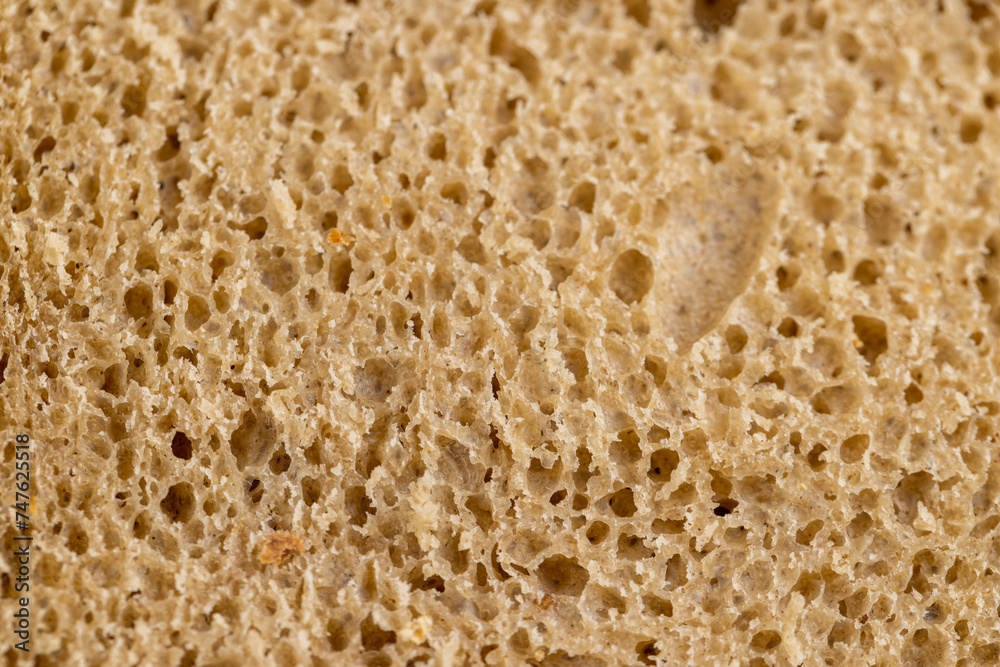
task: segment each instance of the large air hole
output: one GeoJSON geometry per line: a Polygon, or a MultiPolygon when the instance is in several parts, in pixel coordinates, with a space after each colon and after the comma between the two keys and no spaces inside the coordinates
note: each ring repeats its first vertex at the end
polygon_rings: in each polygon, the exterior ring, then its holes
{"type": "Polygon", "coordinates": [[[577,185],[572,191],[568,205],[586,213],[592,213],[596,197],[596,187],[594,183],[588,181],[584,181],[577,185]]]}
{"type": "Polygon", "coordinates": [[[172,522],[187,522],[193,514],[195,503],[194,493],[191,484],[183,482],[171,486],[160,504],[161,510],[172,522]]]}
{"type": "Polygon", "coordinates": [[[392,631],[388,631],[383,629],[375,622],[370,612],[367,617],[360,623],[361,644],[365,651],[378,651],[388,644],[394,644],[396,641],[396,633],[392,631]]]}
{"type": "Polygon", "coordinates": [[[730,26],[734,23],[740,6],[745,0],[693,0],[693,15],[700,28],[705,32],[713,34],[718,33],[723,27],[730,26]]]}
{"type": "Polygon", "coordinates": [[[740,325],[732,325],[726,329],[725,338],[731,354],[737,354],[743,350],[749,340],[746,331],[740,325]]]}
{"type": "Polygon", "coordinates": [[[304,477],[301,482],[302,498],[306,506],[312,506],[319,500],[322,494],[322,483],[320,480],[308,477],[304,477]]]}
{"type": "Polygon", "coordinates": [[[332,289],[340,293],[347,293],[350,287],[350,279],[353,269],[351,258],[346,253],[330,260],[329,282],[332,289]]]}
{"type": "Polygon", "coordinates": [[[611,444],[609,453],[620,467],[627,469],[642,458],[642,454],[639,437],[634,430],[630,429],[619,433],[618,439],[611,444]]]}
{"type": "Polygon", "coordinates": [[[34,160],[36,162],[40,162],[45,154],[53,150],[56,145],[56,141],[53,137],[47,136],[39,142],[33,154],[34,160]]]}
{"type": "Polygon", "coordinates": [[[260,240],[266,235],[268,224],[267,220],[263,216],[259,216],[244,225],[239,225],[234,222],[228,223],[229,227],[243,231],[252,240],[260,240]]]}
{"type": "Polygon", "coordinates": [[[367,495],[365,487],[360,485],[347,488],[345,495],[345,505],[349,515],[351,524],[357,526],[364,526],[369,516],[374,515],[376,511],[371,501],[367,495]]]}
{"type": "Polygon", "coordinates": [[[854,272],[854,280],[860,284],[866,286],[872,286],[881,276],[881,270],[876,262],[867,259],[858,263],[854,272]]]}
{"type": "Polygon", "coordinates": [[[436,133],[431,138],[427,146],[427,155],[432,159],[438,161],[442,161],[446,159],[447,155],[447,143],[444,135],[440,133],[436,133]]]}
{"type": "Polygon", "coordinates": [[[284,295],[296,285],[300,278],[297,266],[286,257],[269,259],[261,269],[260,276],[261,283],[270,290],[279,295],[284,295]]]}
{"type": "Polygon", "coordinates": [[[344,165],[337,165],[333,171],[331,179],[331,187],[342,195],[354,184],[354,180],[348,168],[344,165]]]}
{"type": "Polygon", "coordinates": [[[538,58],[529,50],[519,45],[509,38],[502,26],[497,26],[494,30],[490,42],[490,55],[502,57],[514,69],[518,70],[530,84],[538,83],[541,73],[541,66],[538,58]]]}
{"type": "Polygon", "coordinates": [[[608,505],[614,514],[620,517],[625,518],[631,517],[636,513],[637,509],[634,499],[634,495],[631,488],[625,488],[608,496],[608,505]]]}
{"type": "Polygon", "coordinates": [[[125,118],[132,116],[137,116],[142,117],[145,111],[147,102],[147,88],[143,85],[130,85],[125,88],[121,101],[122,110],[125,118]]]}
{"type": "Polygon", "coordinates": [[[579,564],[576,558],[571,558],[561,555],[555,555],[544,560],[538,567],[537,574],[543,590],[548,593],[552,594],[572,596],[581,596],[589,580],[589,571],[579,564]]]}
{"type": "Polygon", "coordinates": [[[131,318],[139,320],[149,317],[152,313],[153,296],[152,289],[143,283],[128,290],[125,294],[124,299],[126,310],[131,318]]]}
{"type": "Polygon", "coordinates": [[[288,470],[291,464],[291,458],[287,453],[283,444],[273,455],[269,464],[270,469],[273,474],[278,475],[282,474],[288,470]]]}
{"type": "Polygon", "coordinates": [[[930,513],[936,506],[938,491],[934,477],[928,472],[918,472],[904,476],[893,493],[893,503],[898,521],[910,525],[921,515],[920,506],[930,513]]]}
{"type": "Polygon", "coordinates": [[[227,267],[234,265],[235,258],[232,254],[225,251],[219,251],[214,256],[210,263],[210,267],[212,271],[212,281],[215,282],[220,277],[227,267]]]}
{"type": "Polygon", "coordinates": [[[841,414],[853,411],[857,408],[861,400],[860,392],[855,386],[839,385],[820,390],[812,399],[812,407],[819,414],[841,414]]]}
{"type": "Polygon", "coordinates": [[[597,545],[604,541],[610,532],[610,527],[604,521],[596,521],[586,530],[586,539],[592,544],[597,545]]]}
{"type": "Polygon", "coordinates": [[[648,477],[655,482],[662,484],[669,481],[672,473],[677,467],[679,463],[679,455],[671,449],[664,449],[655,450],[650,457],[650,467],[647,473],[648,477]]]}
{"type": "Polygon", "coordinates": [[[763,651],[771,651],[782,643],[781,636],[778,632],[771,630],[763,630],[756,633],[751,640],[751,647],[758,652],[763,651]]]}
{"type": "Polygon", "coordinates": [[[187,460],[191,459],[193,451],[193,446],[191,441],[182,431],[177,431],[174,436],[171,443],[171,450],[174,456],[180,459],[187,460]]]}
{"type": "Polygon", "coordinates": [[[666,379],[667,369],[665,361],[657,356],[645,356],[644,363],[644,368],[652,377],[657,387],[661,386],[666,379]]]}
{"type": "Polygon", "coordinates": [[[910,383],[904,391],[904,398],[907,404],[912,405],[921,402],[924,396],[922,390],[914,383],[910,383]]]}
{"type": "Polygon", "coordinates": [[[442,197],[451,201],[458,205],[463,206],[467,203],[468,197],[467,189],[463,183],[459,182],[454,182],[443,185],[441,192],[442,197]]]}
{"type": "Polygon", "coordinates": [[[852,320],[855,333],[861,344],[859,351],[870,364],[874,364],[878,357],[888,350],[887,332],[885,323],[880,319],[863,316],[854,316],[852,320]]]}
{"type": "Polygon", "coordinates": [[[814,520],[807,524],[804,528],[797,531],[796,536],[796,542],[801,545],[810,547],[816,536],[824,526],[824,522],[821,520],[814,520]]]}
{"type": "Polygon", "coordinates": [[[82,555],[87,552],[89,545],[89,538],[85,530],[78,525],[72,524],[67,531],[66,540],[67,546],[70,550],[78,555],[82,555]]]}
{"type": "Polygon", "coordinates": [[[242,471],[248,466],[258,465],[270,456],[274,447],[277,434],[277,429],[270,417],[266,416],[259,417],[254,411],[246,411],[243,416],[239,427],[233,432],[230,442],[231,450],[236,460],[238,469],[242,471]]]}
{"type": "Polygon", "coordinates": [[[649,258],[636,249],[631,249],[621,253],[612,266],[609,278],[609,285],[618,298],[627,305],[640,301],[649,291],[653,285],[654,277],[653,265],[649,258]]]}
{"type": "Polygon", "coordinates": [[[969,144],[976,143],[984,128],[982,121],[974,117],[967,117],[962,120],[960,130],[960,137],[963,143],[969,144]]]}
{"type": "Polygon", "coordinates": [[[362,400],[371,403],[382,403],[389,397],[398,379],[396,370],[391,363],[385,360],[376,358],[367,360],[357,373],[355,386],[357,394],[362,400]]]}
{"type": "Polygon", "coordinates": [[[667,560],[665,571],[665,587],[668,591],[673,590],[682,586],[688,582],[687,571],[687,565],[679,554],[675,554],[667,560]]]}
{"type": "Polygon", "coordinates": [[[856,463],[860,461],[869,447],[871,437],[866,434],[859,434],[850,437],[842,443],[840,451],[840,456],[843,462],[850,464],[856,463]]]}
{"type": "Polygon", "coordinates": [[[199,296],[195,295],[189,295],[188,300],[188,307],[185,316],[185,324],[189,331],[195,331],[207,322],[211,316],[211,311],[206,300],[199,296]]]}
{"type": "Polygon", "coordinates": [[[164,142],[156,152],[156,159],[162,162],[169,160],[176,156],[180,150],[180,142],[177,133],[177,127],[168,127],[166,137],[164,142]]]}

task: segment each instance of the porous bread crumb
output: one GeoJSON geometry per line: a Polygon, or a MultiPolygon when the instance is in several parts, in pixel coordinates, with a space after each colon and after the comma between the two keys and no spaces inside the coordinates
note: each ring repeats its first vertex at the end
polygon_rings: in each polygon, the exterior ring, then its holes
{"type": "Polygon", "coordinates": [[[280,532],[267,536],[262,542],[258,559],[263,564],[280,564],[295,554],[304,550],[303,542],[299,538],[284,532],[280,532]]]}
{"type": "MultiPolygon", "coordinates": [[[[8,665],[531,665],[538,667],[645,665],[994,665],[1000,663],[1000,388],[997,341],[1000,330],[1000,10],[983,0],[537,0],[386,1],[290,0],[14,0],[0,4],[0,410],[4,480],[15,479],[14,433],[33,436],[32,655],[0,648],[8,665]]],[[[8,548],[0,559],[0,616],[12,614],[17,564],[8,548]]],[[[14,514],[3,513],[0,533],[15,534],[14,514]]]]}

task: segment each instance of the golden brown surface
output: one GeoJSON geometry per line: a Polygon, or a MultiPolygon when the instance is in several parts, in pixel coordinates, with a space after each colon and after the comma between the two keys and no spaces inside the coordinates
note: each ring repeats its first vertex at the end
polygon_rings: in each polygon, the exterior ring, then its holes
{"type": "MultiPolygon", "coordinates": [[[[995,665],[1000,659],[1000,403],[997,335],[1000,330],[1000,7],[985,0],[717,0],[370,1],[7,0],[0,5],[0,409],[3,503],[13,503],[14,433],[34,438],[33,656],[24,660],[5,646],[7,664],[240,666],[249,665],[995,665]]],[[[13,614],[13,516],[3,513],[2,616],[13,614]]]]}

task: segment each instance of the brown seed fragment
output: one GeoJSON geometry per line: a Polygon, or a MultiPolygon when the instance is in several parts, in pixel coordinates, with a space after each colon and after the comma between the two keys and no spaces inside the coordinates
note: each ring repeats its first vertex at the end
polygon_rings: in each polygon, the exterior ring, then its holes
{"type": "Polygon", "coordinates": [[[328,236],[328,240],[331,244],[339,246],[345,246],[351,243],[356,239],[352,236],[344,233],[337,229],[332,229],[328,236]]]}
{"type": "Polygon", "coordinates": [[[304,545],[300,539],[286,532],[280,532],[269,536],[263,541],[259,556],[259,561],[263,564],[277,564],[283,562],[296,553],[304,550],[304,545]]]}

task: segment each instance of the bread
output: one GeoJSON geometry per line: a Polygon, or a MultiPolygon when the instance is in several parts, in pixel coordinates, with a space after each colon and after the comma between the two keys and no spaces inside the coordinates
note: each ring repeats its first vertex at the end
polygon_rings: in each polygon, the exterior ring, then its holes
{"type": "MultiPolygon", "coordinates": [[[[4,503],[13,504],[14,434],[31,434],[33,451],[32,653],[5,648],[7,665],[574,665],[996,665],[1000,659],[1000,468],[997,334],[1000,328],[1000,117],[1000,8],[990,0],[880,1],[682,0],[386,1],[24,0],[0,8],[0,378],[4,503]]],[[[3,515],[3,618],[15,610],[14,517],[3,515]]]]}

